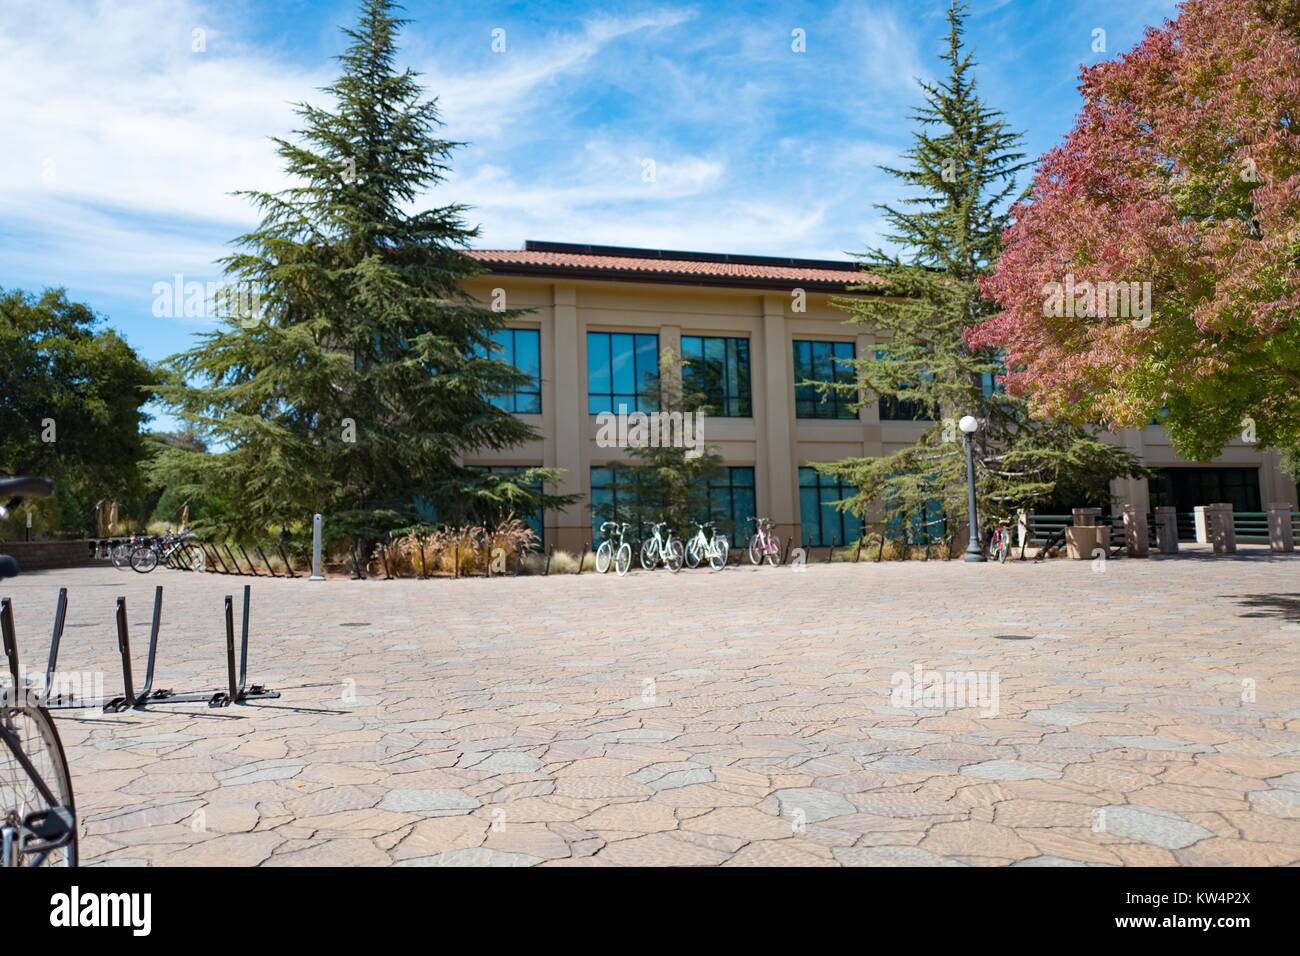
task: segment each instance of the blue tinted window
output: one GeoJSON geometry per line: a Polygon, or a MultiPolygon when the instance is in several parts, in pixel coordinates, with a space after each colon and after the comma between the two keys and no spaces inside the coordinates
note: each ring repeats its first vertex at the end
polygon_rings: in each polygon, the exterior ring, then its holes
{"type": "Polygon", "coordinates": [[[856,394],[833,391],[823,395],[815,385],[806,383],[855,383],[856,373],[850,362],[855,358],[855,345],[850,342],[809,341],[795,340],[793,346],[796,417],[801,418],[851,419],[858,418],[855,408],[856,394]]]}
{"type": "Polygon", "coordinates": [[[802,544],[816,547],[843,546],[861,535],[861,520],[849,513],[840,511],[831,503],[856,496],[857,488],[831,476],[824,475],[810,467],[799,467],[799,489],[802,544]]]}
{"type": "Polygon", "coordinates": [[[743,338],[720,337],[682,336],[683,374],[684,393],[694,406],[700,404],[708,406],[712,414],[721,417],[752,417],[749,341],[743,338]]]}
{"type": "Polygon", "coordinates": [[[728,466],[718,475],[710,479],[707,486],[709,519],[717,522],[717,529],[728,536],[733,547],[745,546],[753,530],[753,524],[749,519],[756,514],[754,467],[728,466]]]}
{"type": "MultiPolygon", "coordinates": [[[[505,362],[527,375],[530,380],[511,391],[491,397],[492,404],[509,412],[537,414],[541,413],[540,368],[540,331],[535,329],[507,329],[499,329],[491,335],[496,347],[491,356],[505,362]]],[[[481,349],[478,354],[487,354],[481,349]]]]}
{"type": "Polygon", "coordinates": [[[606,412],[617,413],[621,405],[628,411],[652,411],[654,403],[647,397],[658,381],[658,336],[654,334],[587,332],[588,379],[588,410],[591,415],[606,412]]]}

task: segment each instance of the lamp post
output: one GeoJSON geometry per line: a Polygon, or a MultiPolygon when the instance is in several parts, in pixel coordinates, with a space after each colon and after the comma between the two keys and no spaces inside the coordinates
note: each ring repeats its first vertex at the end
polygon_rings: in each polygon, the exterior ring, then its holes
{"type": "Polygon", "coordinates": [[[973,434],[979,429],[979,421],[974,416],[966,415],[960,419],[958,425],[963,435],[966,457],[968,488],[969,541],[964,558],[965,562],[984,562],[985,558],[979,540],[979,533],[973,455],[973,434]]]}

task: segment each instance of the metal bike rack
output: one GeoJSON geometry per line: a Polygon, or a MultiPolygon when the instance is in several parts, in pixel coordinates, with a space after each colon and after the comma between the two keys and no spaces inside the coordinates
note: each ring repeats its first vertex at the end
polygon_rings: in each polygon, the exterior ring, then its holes
{"type": "MultiPolygon", "coordinates": [[[[215,708],[256,699],[280,698],[280,693],[263,685],[247,683],[251,587],[245,584],[238,668],[236,672],[233,596],[225,595],[224,612],[226,647],[226,687],[213,691],[178,693],[169,689],[153,690],[160,625],[163,589],[161,585],[156,587],[144,684],[137,691],[134,680],[125,597],[118,597],[115,618],[123,677],[124,694],[105,701],[101,699],[79,699],[71,694],[51,695],[66,616],[67,588],[60,588],[40,705],[48,709],[86,709],[100,706],[107,713],[118,713],[155,704],[203,702],[215,708]]],[[[0,599],[0,636],[11,677],[14,697],[26,690],[20,665],[11,598],[0,599]]]]}
{"type": "Polygon", "coordinates": [[[213,691],[178,693],[169,689],[152,690],[154,677],[161,609],[162,587],[157,587],[145,682],[138,692],[134,689],[125,597],[118,597],[116,620],[124,683],[124,694],[111,700],[104,705],[105,712],[115,713],[160,704],[205,702],[209,707],[218,708],[253,699],[280,698],[280,693],[259,684],[247,686],[247,669],[251,586],[245,584],[239,671],[236,679],[233,597],[226,594],[224,602],[227,660],[227,682],[225,688],[213,691]]]}
{"type": "Polygon", "coordinates": [[[14,703],[18,703],[21,686],[21,670],[14,628],[11,598],[6,597],[0,600],[0,636],[12,681],[12,692],[14,696],[14,703]]]}

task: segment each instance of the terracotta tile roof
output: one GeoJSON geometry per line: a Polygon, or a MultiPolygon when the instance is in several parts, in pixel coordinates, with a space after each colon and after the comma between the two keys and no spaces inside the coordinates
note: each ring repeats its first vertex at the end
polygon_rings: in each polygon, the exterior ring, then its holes
{"type": "Polygon", "coordinates": [[[670,251],[539,242],[530,240],[522,250],[469,250],[468,254],[493,272],[546,275],[569,275],[576,278],[615,279],[722,285],[790,288],[803,285],[825,290],[840,289],[874,280],[859,271],[855,263],[830,261],[670,251]]]}

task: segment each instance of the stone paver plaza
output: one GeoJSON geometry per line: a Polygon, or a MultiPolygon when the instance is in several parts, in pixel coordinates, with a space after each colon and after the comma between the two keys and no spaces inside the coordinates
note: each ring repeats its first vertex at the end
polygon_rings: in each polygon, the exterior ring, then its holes
{"type": "MultiPolygon", "coordinates": [[[[1112,560],[1100,574],[1086,562],[970,566],[941,562],[647,574],[447,581],[254,580],[251,678],[282,690],[283,698],[222,709],[182,704],[122,715],[60,715],[83,826],[83,861],[96,864],[353,865],[821,865],[1296,864],[1300,855],[1300,559],[1251,551],[1234,558],[1112,560]],[[964,682],[935,695],[930,670],[964,682]]],[[[102,671],[108,692],[120,691],[112,623],[115,596],[127,594],[140,674],[154,584],[167,586],[157,686],[196,691],[220,686],[224,657],[221,598],[248,580],[160,571],[148,577],[101,568],[32,574],[7,582],[28,667],[43,663],[57,586],[71,589],[61,668],[102,671]]]]}

